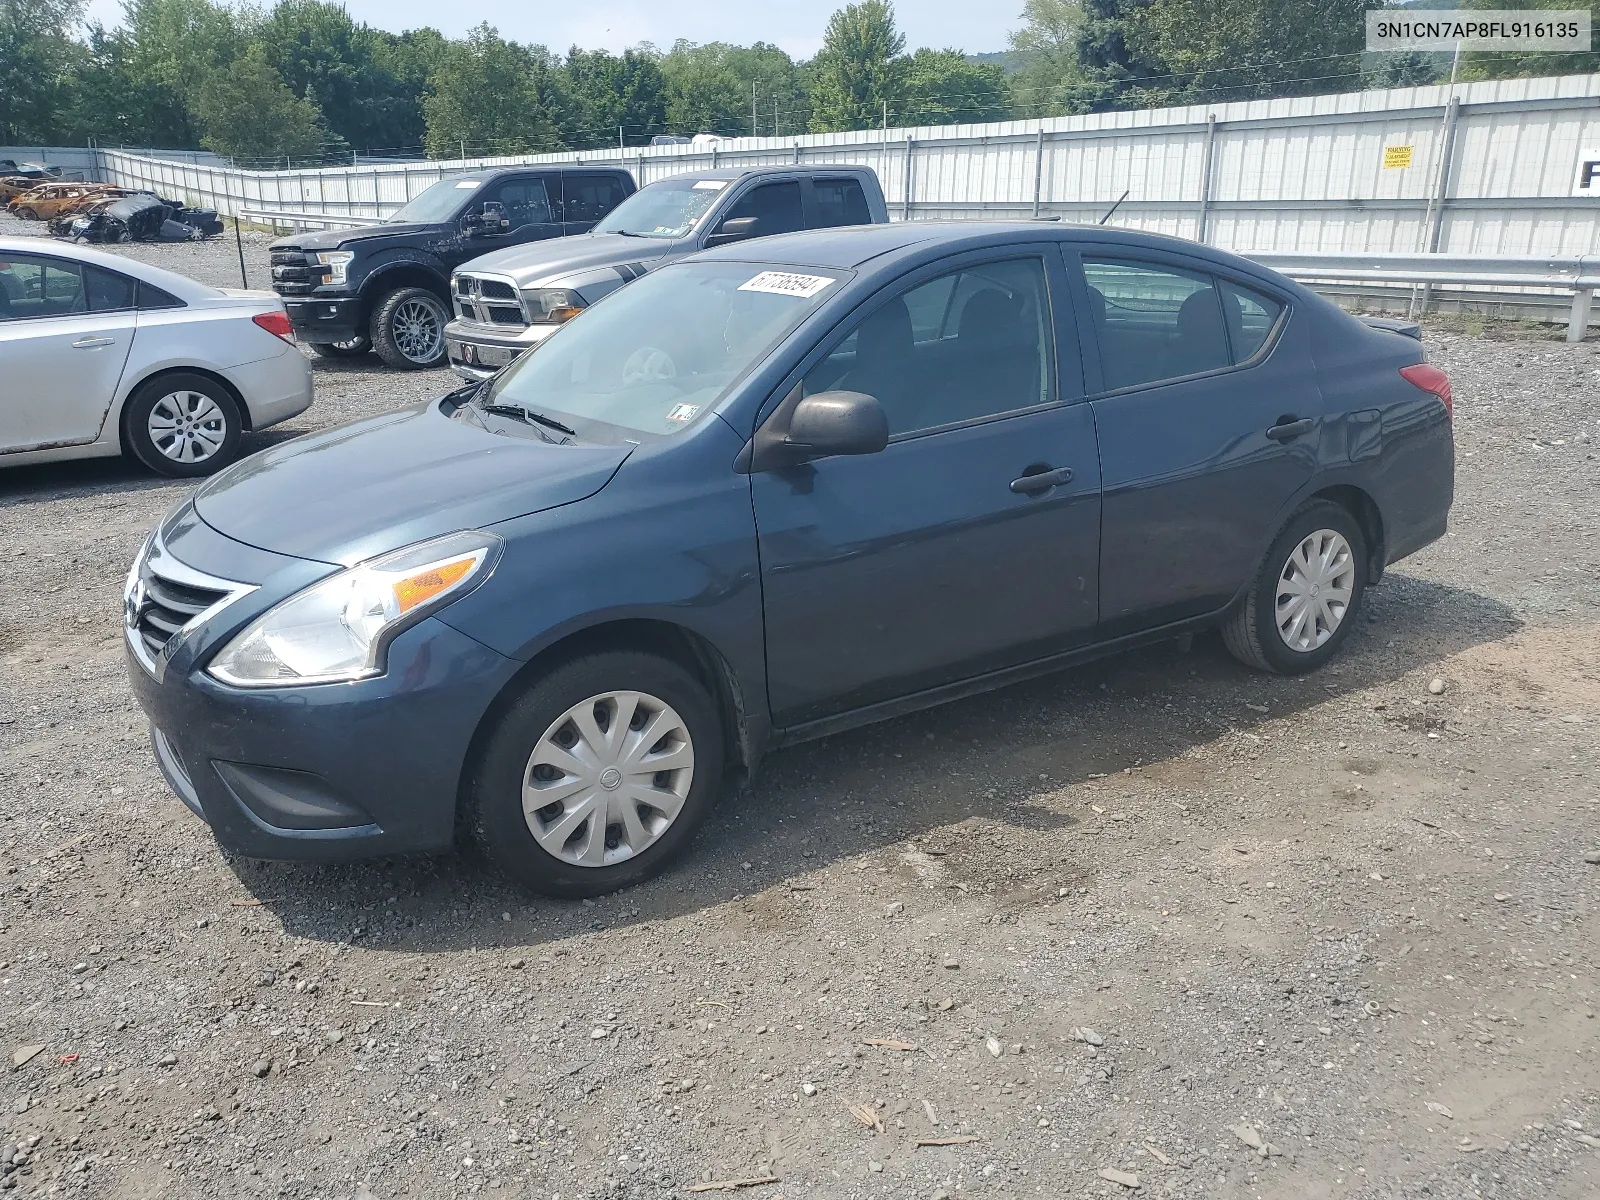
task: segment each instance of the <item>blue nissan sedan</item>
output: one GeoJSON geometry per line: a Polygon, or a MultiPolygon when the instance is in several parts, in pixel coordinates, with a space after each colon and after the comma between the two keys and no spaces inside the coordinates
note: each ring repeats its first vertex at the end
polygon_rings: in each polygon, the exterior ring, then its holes
{"type": "Polygon", "coordinates": [[[1366,586],[1445,531],[1454,486],[1450,383],[1425,357],[1414,328],[1353,317],[1302,287],[1236,256],[1184,241],[1096,227],[918,222],[790,234],[703,253],[647,274],[588,310],[494,378],[449,396],[278,445],[220,474],[162,521],[127,578],[125,618],[130,674],[167,781],[227,849],[256,858],[318,860],[449,848],[460,829],[512,877],[541,892],[580,897],[635,883],[661,868],[768,750],[1009,683],[1115,649],[1213,626],[1249,667],[1293,675],[1323,665],[1348,638],[1366,586]]]}

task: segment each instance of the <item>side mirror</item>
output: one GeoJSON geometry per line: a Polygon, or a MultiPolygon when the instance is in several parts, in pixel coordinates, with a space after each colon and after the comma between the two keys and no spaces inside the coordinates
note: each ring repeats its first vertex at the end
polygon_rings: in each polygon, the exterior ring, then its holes
{"type": "Polygon", "coordinates": [[[799,465],[820,458],[842,455],[876,454],[886,447],[889,433],[887,418],[878,401],[868,394],[849,391],[830,391],[800,398],[792,407],[786,402],[756,435],[751,470],[761,471],[799,465]]]}
{"type": "Polygon", "coordinates": [[[707,236],[705,243],[707,248],[749,239],[760,235],[760,219],[753,216],[726,219],[719,224],[716,231],[707,236]]]}
{"type": "Polygon", "coordinates": [[[481,236],[497,234],[509,228],[510,223],[502,204],[491,201],[484,204],[481,214],[468,214],[465,221],[465,229],[469,236],[481,236]]]}

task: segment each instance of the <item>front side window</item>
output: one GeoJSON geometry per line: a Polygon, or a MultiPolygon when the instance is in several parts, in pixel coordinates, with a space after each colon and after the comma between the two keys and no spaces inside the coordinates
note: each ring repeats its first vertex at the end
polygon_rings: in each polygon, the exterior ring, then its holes
{"type": "Polygon", "coordinates": [[[0,319],[19,319],[77,314],[88,311],[82,272],[77,265],[65,261],[27,256],[15,256],[7,260],[0,260],[0,319]]]}
{"type": "Polygon", "coordinates": [[[693,230],[729,185],[727,180],[686,177],[664,180],[644,187],[617,206],[594,227],[596,233],[614,233],[665,239],[680,239],[693,230]]]}
{"type": "Polygon", "coordinates": [[[757,186],[736,201],[726,214],[725,220],[749,217],[757,218],[756,236],[763,236],[800,230],[804,227],[800,184],[796,182],[784,182],[757,186]]]}
{"type": "Polygon", "coordinates": [[[819,179],[814,182],[814,193],[818,207],[818,227],[871,224],[871,216],[862,185],[857,178],[819,179]]]}
{"type": "Polygon", "coordinates": [[[876,397],[887,415],[891,437],[1031,408],[1052,400],[1051,315],[1043,260],[1029,257],[974,266],[933,279],[887,301],[861,320],[838,347],[809,373],[804,384],[806,395],[831,390],[859,391],[876,397]]]}
{"type": "Polygon", "coordinates": [[[498,376],[479,404],[530,409],[567,425],[585,440],[623,442],[676,434],[709,412],[726,390],[837,290],[847,273],[833,269],[774,267],[745,263],[684,263],[653,272],[620,289],[567,323],[498,376]]]}
{"type": "Polygon", "coordinates": [[[550,223],[555,220],[545,181],[537,177],[521,177],[507,180],[486,190],[480,203],[475,206],[478,212],[482,213],[482,203],[501,203],[513,230],[529,225],[550,223]]]}

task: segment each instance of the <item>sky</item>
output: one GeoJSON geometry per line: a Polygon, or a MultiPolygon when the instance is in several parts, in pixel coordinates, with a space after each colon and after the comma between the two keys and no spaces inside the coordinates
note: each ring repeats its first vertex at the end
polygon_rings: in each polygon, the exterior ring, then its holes
{"type": "MultiPolygon", "coordinates": [[[[354,19],[395,32],[426,25],[457,36],[485,19],[511,41],[541,43],[558,52],[572,46],[617,52],[646,40],[666,50],[680,37],[695,42],[774,43],[796,58],[809,58],[819,48],[827,20],[846,0],[626,0],[577,0],[568,4],[442,5],[433,0],[346,0],[346,7],[354,19]]],[[[1008,31],[1019,26],[1022,0],[1003,0],[994,6],[969,0],[906,0],[896,6],[898,23],[911,50],[924,46],[978,52],[1006,49],[1008,31]]],[[[111,26],[121,22],[121,0],[89,0],[89,18],[111,26]]]]}

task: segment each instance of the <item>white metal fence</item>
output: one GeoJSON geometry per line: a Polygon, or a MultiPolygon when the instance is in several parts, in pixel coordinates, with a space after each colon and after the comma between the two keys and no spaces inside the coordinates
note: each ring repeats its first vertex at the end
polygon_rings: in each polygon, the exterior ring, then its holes
{"type": "Polygon", "coordinates": [[[1052,215],[1070,221],[1095,221],[1126,191],[1115,224],[1193,238],[1238,251],[1578,255],[1600,251],[1600,175],[1588,195],[1577,191],[1581,158],[1600,145],[1600,74],[1447,85],[985,124],[730,140],[712,148],[672,146],[517,157],[261,172],[153,158],[124,151],[98,150],[100,172],[110,182],[156,189],[229,214],[245,209],[377,218],[385,216],[437,179],[469,167],[515,163],[622,163],[644,184],[675,173],[707,167],[795,162],[864,164],[877,170],[895,219],[1052,215]]]}

